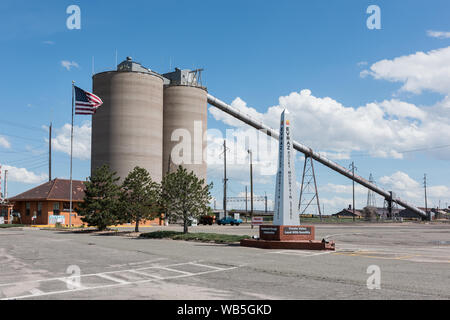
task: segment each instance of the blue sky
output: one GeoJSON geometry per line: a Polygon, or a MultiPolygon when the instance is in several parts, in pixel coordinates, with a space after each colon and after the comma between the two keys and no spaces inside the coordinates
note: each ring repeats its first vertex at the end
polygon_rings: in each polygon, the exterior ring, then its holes
{"type": "MultiPolygon", "coordinates": [[[[0,83],[3,89],[0,110],[0,163],[14,168],[15,172],[8,185],[9,195],[15,195],[46,179],[46,131],[44,127],[52,120],[59,145],[54,148],[53,177],[69,177],[69,157],[64,151],[64,125],[70,124],[71,94],[71,80],[87,90],[91,88],[92,61],[94,56],[94,72],[115,69],[115,53],[117,49],[119,61],[130,56],[152,70],[163,73],[176,66],[182,68],[206,68],[202,78],[210,93],[238,107],[246,104],[270,123],[270,107],[280,105],[280,98],[297,92],[290,102],[294,111],[305,110],[304,103],[312,107],[307,111],[317,119],[332,119],[333,113],[326,109],[334,103],[341,104],[340,116],[347,114],[356,122],[364,117],[365,108],[353,113],[349,111],[372,104],[387,112],[383,116],[387,123],[370,120],[374,127],[366,130],[382,131],[384,125],[395,131],[384,141],[382,133],[375,136],[368,146],[367,139],[357,139],[365,128],[356,128],[333,121],[333,133],[325,120],[321,120],[309,131],[300,111],[293,122],[300,127],[296,139],[322,152],[346,153],[345,157],[334,156],[337,162],[347,167],[354,160],[360,174],[366,177],[372,172],[378,184],[390,190],[396,187],[399,194],[417,205],[423,205],[420,186],[424,173],[428,174],[432,205],[450,203],[450,148],[445,148],[406,153],[400,158],[391,153],[446,145],[450,122],[448,101],[450,77],[448,48],[450,43],[449,1],[365,1],[359,0],[337,1],[150,1],[4,1],[0,5],[0,57],[3,62],[0,83]],[[81,7],[81,30],[69,30],[66,26],[66,8],[73,3],[81,7]],[[366,25],[368,5],[377,4],[381,10],[381,30],[369,30],[366,25]],[[405,113],[415,111],[414,107],[425,112],[427,116],[407,117],[405,113]],[[434,75],[434,81],[420,81],[422,74],[434,75]],[[388,155],[381,156],[374,151],[378,148],[388,148],[388,155]],[[75,63],[70,69],[63,66],[62,61],[75,63]],[[331,141],[334,133],[340,139],[338,144],[331,141]],[[353,134],[358,141],[351,148],[353,134]],[[430,130],[425,122],[434,124],[430,130]]],[[[316,165],[320,194],[327,213],[346,205],[351,196],[347,188],[351,182],[322,166],[316,165]]],[[[243,175],[247,167],[230,169],[230,196],[243,192],[246,182],[243,175]]],[[[74,159],[74,178],[83,179],[90,174],[88,153],[81,151],[82,155],[74,159]]],[[[84,146],[90,126],[89,117],[76,117],[75,124],[78,128],[80,148],[84,146]]],[[[222,130],[233,128],[224,117],[209,112],[208,127],[222,130]]],[[[212,168],[209,177],[215,183],[214,195],[221,205],[221,187],[220,170],[212,168]]],[[[266,183],[257,183],[255,193],[273,195],[273,181],[266,179],[266,183]]],[[[357,195],[359,207],[363,206],[368,193],[361,189],[357,195]]],[[[297,176],[300,181],[302,163],[299,155],[297,176]]]]}

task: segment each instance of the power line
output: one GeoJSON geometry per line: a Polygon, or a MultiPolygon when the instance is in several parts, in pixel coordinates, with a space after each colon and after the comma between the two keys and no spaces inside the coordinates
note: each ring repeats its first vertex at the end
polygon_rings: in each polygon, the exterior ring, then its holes
{"type": "Polygon", "coordinates": [[[0,154],[3,153],[14,154],[25,153],[29,153],[35,151],[42,151],[37,149],[40,149],[42,145],[43,146],[47,144],[45,143],[40,143],[42,144],[32,146],[27,150],[16,150],[12,151],[4,150],[1,151],[0,154]]]}
{"type": "Polygon", "coordinates": [[[44,153],[43,155],[36,157],[25,159],[23,159],[15,161],[5,161],[4,160],[5,164],[16,166],[20,165],[21,166],[25,166],[34,165],[35,163],[39,163],[44,160],[47,161],[47,157],[44,153]]]}
{"type": "MultiPolygon", "coordinates": [[[[450,147],[450,145],[442,145],[440,146],[426,147],[415,149],[400,151],[394,151],[401,154],[418,152],[434,150],[448,148],[450,147]]],[[[366,152],[367,153],[353,154],[351,156],[352,158],[357,157],[372,157],[373,155],[373,154],[366,152]]]]}
{"type": "Polygon", "coordinates": [[[17,127],[23,129],[38,131],[45,131],[45,129],[43,128],[33,126],[25,125],[18,123],[13,122],[5,120],[0,120],[0,123],[3,123],[7,125],[17,127]]]}
{"type": "Polygon", "coordinates": [[[3,136],[5,136],[15,138],[26,140],[32,141],[36,141],[40,142],[43,140],[41,140],[30,138],[20,136],[12,135],[4,133],[1,133],[0,131],[0,135],[3,136]]]}
{"type": "Polygon", "coordinates": [[[48,162],[46,161],[41,164],[28,168],[25,169],[32,171],[30,170],[35,170],[43,167],[47,167],[48,166],[48,162]]]}

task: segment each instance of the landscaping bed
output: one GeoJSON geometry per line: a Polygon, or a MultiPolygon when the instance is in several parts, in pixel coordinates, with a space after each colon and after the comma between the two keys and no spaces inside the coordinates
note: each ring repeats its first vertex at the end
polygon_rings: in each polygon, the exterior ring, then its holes
{"type": "Polygon", "coordinates": [[[0,224],[0,229],[12,228],[16,228],[25,227],[25,225],[19,224],[0,224]]]}
{"type": "Polygon", "coordinates": [[[190,233],[184,234],[183,232],[171,231],[154,231],[156,232],[142,233],[139,238],[152,239],[170,239],[174,240],[195,241],[203,242],[222,243],[238,243],[242,240],[251,238],[250,236],[230,235],[225,234],[205,233],[190,233]]]}

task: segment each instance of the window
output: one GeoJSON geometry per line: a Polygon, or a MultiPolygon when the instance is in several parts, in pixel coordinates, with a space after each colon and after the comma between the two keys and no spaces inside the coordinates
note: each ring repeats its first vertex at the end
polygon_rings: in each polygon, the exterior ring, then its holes
{"type": "Polygon", "coordinates": [[[29,216],[30,214],[30,210],[31,204],[28,202],[26,202],[26,215],[29,216]]]}
{"type": "Polygon", "coordinates": [[[70,210],[70,202],[63,202],[63,211],[65,212],[69,212],[70,210]]]}
{"type": "Polygon", "coordinates": [[[55,215],[59,215],[60,213],[60,207],[59,202],[55,202],[53,205],[53,214],[55,215]]]}
{"type": "Polygon", "coordinates": [[[42,214],[42,202],[38,202],[37,207],[37,216],[41,216],[42,214]]]}

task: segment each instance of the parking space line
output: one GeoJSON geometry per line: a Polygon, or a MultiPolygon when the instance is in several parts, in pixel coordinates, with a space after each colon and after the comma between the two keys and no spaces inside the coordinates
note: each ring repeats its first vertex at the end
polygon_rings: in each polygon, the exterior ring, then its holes
{"type": "MultiPolygon", "coordinates": [[[[145,267],[136,269],[132,269],[120,270],[112,271],[100,272],[103,274],[113,274],[119,272],[125,272],[135,270],[139,271],[141,270],[154,269],[158,269],[162,267],[163,266],[155,266],[151,267],[145,267]]],[[[56,280],[64,281],[67,279],[71,279],[72,275],[67,277],[59,277],[44,279],[34,280],[30,280],[21,282],[17,282],[19,283],[31,283],[47,281],[56,280]]],[[[183,265],[188,264],[188,262],[184,263],[171,264],[164,267],[171,267],[183,265]]],[[[80,275],[81,279],[83,277],[94,276],[98,275],[98,273],[93,273],[89,274],[84,274],[80,275]]],[[[17,284],[18,283],[12,283],[0,284],[0,287],[7,286],[9,286],[17,284]]]]}
{"type": "Polygon", "coordinates": [[[202,264],[198,263],[196,263],[192,262],[188,264],[201,267],[212,268],[210,269],[220,270],[218,271],[223,270],[224,270],[223,268],[207,265],[202,264]]]}
{"type": "Polygon", "coordinates": [[[131,283],[125,280],[119,279],[109,275],[100,273],[101,274],[96,274],[96,276],[109,280],[119,283],[123,284],[127,284],[131,283]]]}
{"type": "Polygon", "coordinates": [[[62,279],[57,279],[73,287],[82,288],[84,288],[84,286],[83,286],[79,283],[75,282],[70,278],[60,278],[62,279]]]}
{"type": "Polygon", "coordinates": [[[38,296],[43,294],[44,292],[36,288],[34,288],[28,291],[33,295],[31,296],[38,296]]]}
{"type": "Polygon", "coordinates": [[[162,267],[160,268],[159,269],[170,271],[173,272],[181,273],[187,275],[194,275],[197,273],[194,273],[178,270],[165,267],[162,267]]]}
{"type": "MultiPolygon", "coordinates": [[[[146,279],[132,282],[122,283],[118,283],[107,285],[103,285],[92,287],[85,287],[74,289],[62,290],[50,292],[43,292],[39,290],[41,293],[4,298],[0,300],[10,300],[23,299],[40,296],[44,296],[77,292],[91,290],[96,290],[100,289],[117,287],[136,284],[141,284],[153,282],[159,279],[146,279]]],[[[221,270],[212,270],[198,273],[194,274],[190,273],[191,274],[182,274],[175,276],[165,278],[162,280],[167,280],[183,278],[214,273],[222,271],[229,271],[239,268],[237,267],[231,267],[221,270]]],[[[97,274],[91,274],[94,275],[99,275],[97,274]]],[[[187,262],[183,264],[188,264],[187,262]]]]}
{"type": "Polygon", "coordinates": [[[333,251],[319,252],[302,251],[282,250],[283,251],[269,252],[266,254],[281,254],[294,256],[303,257],[309,257],[323,255],[327,254],[334,253],[333,251]]]}
{"type": "Polygon", "coordinates": [[[163,277],[159,277],[159,276],[143,272],[142,272],[135,270],[131,270],[128,272],[130,272],[141,275],[148,276],[158,279],[163,280],[161,279],[165,279],[163,277]]]}

